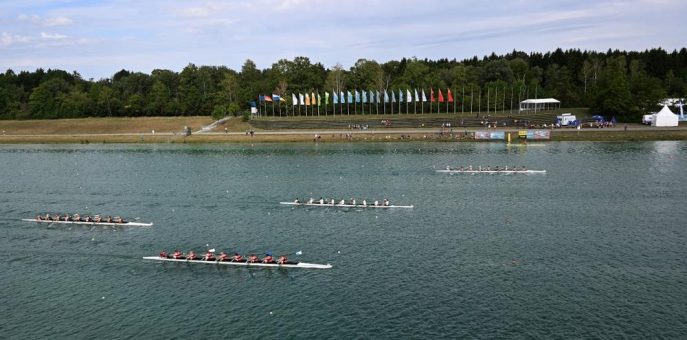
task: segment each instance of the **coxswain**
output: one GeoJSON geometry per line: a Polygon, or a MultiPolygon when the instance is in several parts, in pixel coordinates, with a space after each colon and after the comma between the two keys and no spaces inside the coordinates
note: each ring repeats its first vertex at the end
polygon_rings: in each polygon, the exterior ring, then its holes
{"type": "Polygon", "coordinates": [[[251,263],[255,263],[259,262],[259,259],[255,254],[251,254],[248,259],[248,262],[251,263]]]}
{"type": "Polygon", "coordinates": [[[123,223],[123,219],[121,217],[117,216],[115,216],[113,220],[115,224],[116,223],[123,223]]]}
{"type": "MultiPolygon", "coordinates": [[[[232,261],[235,262],[244,262],[244,259],[242,255],[237,252],[235,252],[232,258],[232,261]]],[[[257,261],[257,256],[251,255],[255,257],[255,261],[257,261]]]]}
{"type": "Polygon", "coordinates": [[[300,204],[301,203],[297,197],[294,201],[295,204],[300,204]]]}
{"type": "Polygon", "coordinates": [[[226,252],[222,251],[219,256],[217,260],[221,262],[230,260],[229,259],[228,254],[226,252]]]}
{"type": "Polygon", "coordinates": [[[168,253],[164,250],[161,252],[160,252],[159,256],[162,258],[168,258],[168,253]]]}
{"type": "Polygon", "coordinates": [[[186,257],[187,260],[196,260],[197,258],[197,257],[194,251],[189,251],[186,257]]]}
{"type": "Polygon", "coordinates": [[[278,260],[278,264],[287,264],[288,260],[286,255],[281,255],[278,260]]]}
{"type": "Polygon", "coordinates": [[[274,263],[273,257],[272,257],[271,253],[267,253],[265,254],[266,256],[262,259],[262,263],[274,263]]]}
{"type": "Polygon", "coordinates": [[[172,256],[173,259],[183,259],[184,257],[181,251],[177,250],[175,250],[172,256]]]}
{"type": "Polygon", "coordinates": [[[209,251],[208,250],[202,259],[202,260],[209,261],[215,261],[215,256],[213,252],[209,251]]]}
{"type": "Polygon", "coordinates": [[[446,166],[446,170],[449,171],[451,170],[450,166],[446,166]]]}

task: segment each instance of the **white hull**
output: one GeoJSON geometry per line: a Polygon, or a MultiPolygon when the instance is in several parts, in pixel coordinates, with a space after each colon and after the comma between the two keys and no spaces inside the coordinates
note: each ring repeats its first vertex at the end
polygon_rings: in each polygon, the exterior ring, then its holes
{"type": "Polygon", "coordinates": [[[66,221],[39,220],[35,219],[22,219],[22,221],[45,223],[51,224],[55,223],[60,224],[70,224],[85,225],[108,226],[124,226],[145,227],[149,227],[153,225],[153,223],[144,223],[134,222],[116,223],[100,222],[66,221]]]}
{"type": "Polygon", "coordinates": [[[326,207],[349,208],[377,208],[381,209],[402,208],[406,208],[406,209],[415,207],[413,205],[405,206],[401,206],[393,205],[387,206],[379,205],[375,206],[370,204],[366,205],[356,204],[358,205],[346,204],[336,204],[326,203],[322,204],[318,203],[306,203],[284,202],[280,202],[281,205],[299,206],[316,207],[326,207]]]}
{"type": "Polygon", "coordinates": [[[547,170],[436,170],[436,172],[441,173],[451,173],[451,174],[455,173],[478,174],[545,174],[547,170]]]}
{"type": "Polygon", "coordinates": [[[143,259],[148,260],[152,260],[166,262],[193,263],[207,264],[224,265],[229,265],[247,267],[266,267],[289,268],[297,268],[320,269],[327,269],[332,268],[332,264],[318,264],[299,262],[295,264],[287,264],[265,263],[230,262],[226,261],[214,261],[192,260],[180,259],[162,258],[158,256],[150,256],[146,257],[143,257],[143,259]]]}

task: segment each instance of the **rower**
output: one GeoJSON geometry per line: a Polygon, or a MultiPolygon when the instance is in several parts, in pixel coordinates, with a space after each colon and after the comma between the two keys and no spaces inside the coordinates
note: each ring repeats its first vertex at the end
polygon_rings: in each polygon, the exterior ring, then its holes
{"type": "Polygon", "coordinates": [[[116,223],[122,223],[124,222],[122,218],[118,216],[115,216],[113,220],[115,224],[116,223]]]}
{"type": "Polygon", "coordinates": [[[224,261],[228,261],[229,259],[228,255],[225,251],[221,251],[221,252],[217,260],[218,261],[222,262],[224,261]]]}
{"type": "Polygon", "coordinates": [[[87,215],[88,216],[85,216],[83,220],[85,221],[83,222],[91,222],[91,217],[87,215]]]}
{"type": "Polygon", "coordinates": [[[112,218],[113,217],[109,216],[106,218],[106,222],[108,223],[112,223],[112,218]]]}
{"type": "Polygon", "coordinates": [[[339,204],[341,205],[345,205],[345,201],[346,200],[342,199],[339,204]]]}
{"type": "Polygon", "coordinates": [[[42,220],[42,216],[41,215],[37,215],[35,218],[36,220],[41,221],[42,220]]]}
{"type": "Polygon", "coordinates": [[[274,263],[273,257],[272,257],[271,253],[267,253],[265,254],[266,256],[262,259],[262,263],[274,263]]]}
{"type": "Polygon", "coordinates": [[[471,163],[468,167],[468,171],[472,171],[473,169],[471,163]]]}
{"type": "Polygon", "coordinates": [[[101,216],[99,215],[95,215],[95,217],[93,219],[94,222],[99,222],[97,223],[101,222],[101,216]]]}
{"type": "Polygon", "coordinates": [[[459,169],[459,171],[462,171],[460,172],[464,171],[464,167],[462,165],[459,169]]]}
{"type": "Polygon", "coordinates": [[[255,254],[251,254],[248,259],[248,262],[251,263],[255,263],[259,262],[259,259],[255,254]]]}
{"type": "Polygon", "coordinates": [[[166,251],[164,250],[160,252],[159,256],[162,258],[168,258],[168,255],[166,251]]]}
{"type": "Polygon", "coordinates": [[[524,166],[522,166],[522,171],[527,171],[526,167],[524,166]]]}
{"type": "Polygon", "coordinates": [[[362,206],[366,207],[367,205],[367,203],[365,199],[363,199],[362,204],[362,206]]]}
{"type": "Polygon", "coordinates": [[[172,256],[173,259],[183,259],[184,257],[181,251],[177,250],[175,250],[172,256]]]}
{"type": "Polygon", "coordinates": [[[499,166],[496,166],[494,170],[496,171],[500,171],[500,170],[499,166]]]}
{"type": "Polygon", "coordinates": [[[331,206],[332,205],[335,205],[335,200],[333,197],[330,201],[331,206]]]}
{"type": "Polygon", "coordinates": [[[69,221],[70,219],[69,213],[68,215],[66,212],[63,218],[64,221],[69,221]]]}
{"type": "Polygon", "coordinates": [[[215,258],[214,253],[208,250],[202,259],[202,260],[207,261],[215,261],[215,258]]]}
{"type": "Polygon", "coordinates": [[[294,201],[295,204],[300,204],[301,203],[297,197],[294,201]]]}
{"type": "MultiPolygon", "coordinates": [[[[243,262],[244,260],[243,256],[240,254],[236,252],[235,251],[233,258],[232,256],[232,261],[235,262],[243,262]]],[[[255,256],[255,260],[257,261],[257,256],[255,256]]]]}
{"type": "Polygon", "coordinates": [[[281,255],[278,260],[278,264],[287,264],[288,260],[286,255],[281,255]]]}
{"type": "Polygon", "coordinates": [[[46,220],[50,220],[50,214],[48,213],[47,212],[44,218],[46,220]]]}
{"type": "Polygon", "coordinates": [[[353,198],[351,198],[351,205],[355,206],[356,204],[356,200],[353,198]]]}
{"type": "Polygon", "coordinates": [[[324,199],[321,197],[319,200],[319,204],[324,204],[324,199]]]}
{"type": "Polygon", "coordinates": [[[314,200],[312,197],[311,197],[308,202],[308,204],[313,204],[314,200]]]}
{"type": "Polygon", "coordinates": [[[379,206],[379,204],[378,200],[375,200],[374,202],[374,206],[379,206]]]}
{"type": "Polygon", "coordinates": [[[385,198],[383,204],[385,206],[390,206],[390,202],[389,200],[385,198]]]}
{"type": "Polygon", "coordinates": [[[196,260],[197,258],[197,257],[194,251],[189,251],[186,257],[187,260],[196,260]]]}

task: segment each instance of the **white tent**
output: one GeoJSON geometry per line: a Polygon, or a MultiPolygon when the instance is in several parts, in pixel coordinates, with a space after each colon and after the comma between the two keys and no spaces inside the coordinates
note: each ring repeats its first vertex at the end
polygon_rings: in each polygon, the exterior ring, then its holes
{"type": "Polygon", "coordinates": [[[678,116],[673,113],[668,107],[669,106],[665,105],[658,113],[654,114],[651,125],[658,127],[673,127],[678,126],[678,116]]]}
{"type": "Polygon", "coordinates": [[[560,101],[553,98],[544,98],[540,99],[527,99],[520,102],[519,112],[526,111],[533,111],[535,112],[545,110],[554,110],[560,108],[560,101]]]}

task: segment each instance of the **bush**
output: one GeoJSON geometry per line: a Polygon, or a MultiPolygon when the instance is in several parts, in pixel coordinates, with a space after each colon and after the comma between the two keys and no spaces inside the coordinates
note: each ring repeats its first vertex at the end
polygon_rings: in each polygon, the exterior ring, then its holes
{"type": "Polygon", "coordinates": [[[242,121],[245,122],[249,121],[251,117],[250,118],[250,113],[248,112],[244,112],[243,116],[242,117],[242,121]]]}

